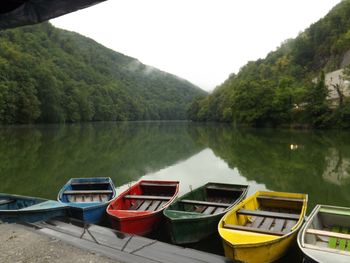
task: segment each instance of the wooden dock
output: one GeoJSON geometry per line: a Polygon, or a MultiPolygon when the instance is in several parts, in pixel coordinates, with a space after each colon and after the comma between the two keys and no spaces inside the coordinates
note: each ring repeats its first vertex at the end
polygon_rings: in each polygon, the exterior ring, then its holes
{"type": "Polygon", "coordinates": [[[61,219],[29,224],[37,231],[55,238],[74,246],[80,248],[95,252],[120,262],[131,263],[186,263],[228,263],[233,261],[225,257],[200,251],[193,249],[181,247],[139,236],[122,233],[105,227],[89,224],[83,224],[82,222],[72,219],[61,219]]]}

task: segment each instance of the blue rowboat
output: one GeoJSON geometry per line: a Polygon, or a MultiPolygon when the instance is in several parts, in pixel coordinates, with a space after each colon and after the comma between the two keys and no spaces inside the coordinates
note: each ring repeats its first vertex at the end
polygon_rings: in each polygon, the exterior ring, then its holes
{"type": "Polygon", "coordinates": [[[8,194],[0,193],[0,221],[11,223],[18,222],[34,222],[43,220],[47,220],[54,217],[67,216],[67,206],[61,203],[56,201],[39,198],[8,194]]]}
{"type": "Polygon", "coordinates": [[[95,177],[93,178],[72,178],[63,186],[58,195],[58,201],[69,206],[69,214],[70,216],[89,223],[97,223],[102,220],[106,212],[106,208],[110,201],[116,196],[115,187],[110,177],[95,177]]]}

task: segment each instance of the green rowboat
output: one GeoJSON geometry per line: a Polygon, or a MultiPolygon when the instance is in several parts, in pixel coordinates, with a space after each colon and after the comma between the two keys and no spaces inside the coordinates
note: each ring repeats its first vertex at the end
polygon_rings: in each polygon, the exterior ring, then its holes
{"type": "Polygon", "coordinates": [[[181,244],[197,242],[217,231],[217,225],[221,217],[230,209],[242,200],[247,195],[248,186],[246,185],[226,184],[210,182],[202,186],[189,192],[176,200],[167,208],[164,211],[171,239],[174,244],[181,244]]]}

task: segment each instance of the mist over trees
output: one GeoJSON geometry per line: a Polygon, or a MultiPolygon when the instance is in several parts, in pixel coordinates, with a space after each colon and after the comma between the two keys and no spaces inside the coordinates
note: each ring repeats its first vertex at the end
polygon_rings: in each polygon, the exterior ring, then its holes
{"type": "MultiPolygon", "coordinates": [[[[324,18],[313,24],[296,38],[287,40],[275,51],[269,53],[266,58],[251,62],[242,67],[237,75],[233,74],[221,85],[216,88],[213,93],[202,99],[195,100],[191,105],[188,112],[190,119],[197,121],[219,121],[251,126],[288,126],[337,127],[350,127],[350,99],[339,95],[342,100],[336,108],[330,108],[327,98],[328,92],[324,80],[324,74],[339,69],[345,53],[350,49],[350,0],[344,0],[330,11],[324,18]]],[[[345,78],[349,76],[349,70],[344,70],[345,78]]]]}
{"type": "Polygon", "coordinates": [[[188,106],[195,97],[203,97],[206,93],[187,81],[154,68],[144,65],[135,59],[113,51],[104,47],[92,40],[75,33],[55,28],[50,23],[43,23],[38,25],[0,31],[0,123],[6,124],[19,123],[40,123],[118,120],[164,120],[185,119],[188,106]]]}

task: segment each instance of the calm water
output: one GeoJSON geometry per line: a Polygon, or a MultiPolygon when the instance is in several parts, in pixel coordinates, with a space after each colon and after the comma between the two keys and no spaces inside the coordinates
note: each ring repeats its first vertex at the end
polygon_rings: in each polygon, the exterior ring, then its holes
{"type": "MultiPolygon", "coordinates": [[[[119,192],[126,188],[130,182],[139,180],[140,178],[168,180],[177,180],[181,181],[180,194],[184,193],[209,181],[239,183],[247,183],[251,185],[251,192],[260,189],[309,193],[309,213],[316,203],[346,206],[350,204],[350,133],[337,131],[314,132],[306,131],[252,130],[234,130],[229,125],[209,124],[196,124],[184,122],[136,122],[134,123],[103,123],[75,125],[56,125],[0,127],[0,192],[13,193],[55,199],[60,188],[70,177],[83,177],[108,176],[112,178],[119,192]]],[[[196,246],[203,249],[203,243],[196,246]]],[[[221,253],[219,249],[213,252],[221,253]]]]}

